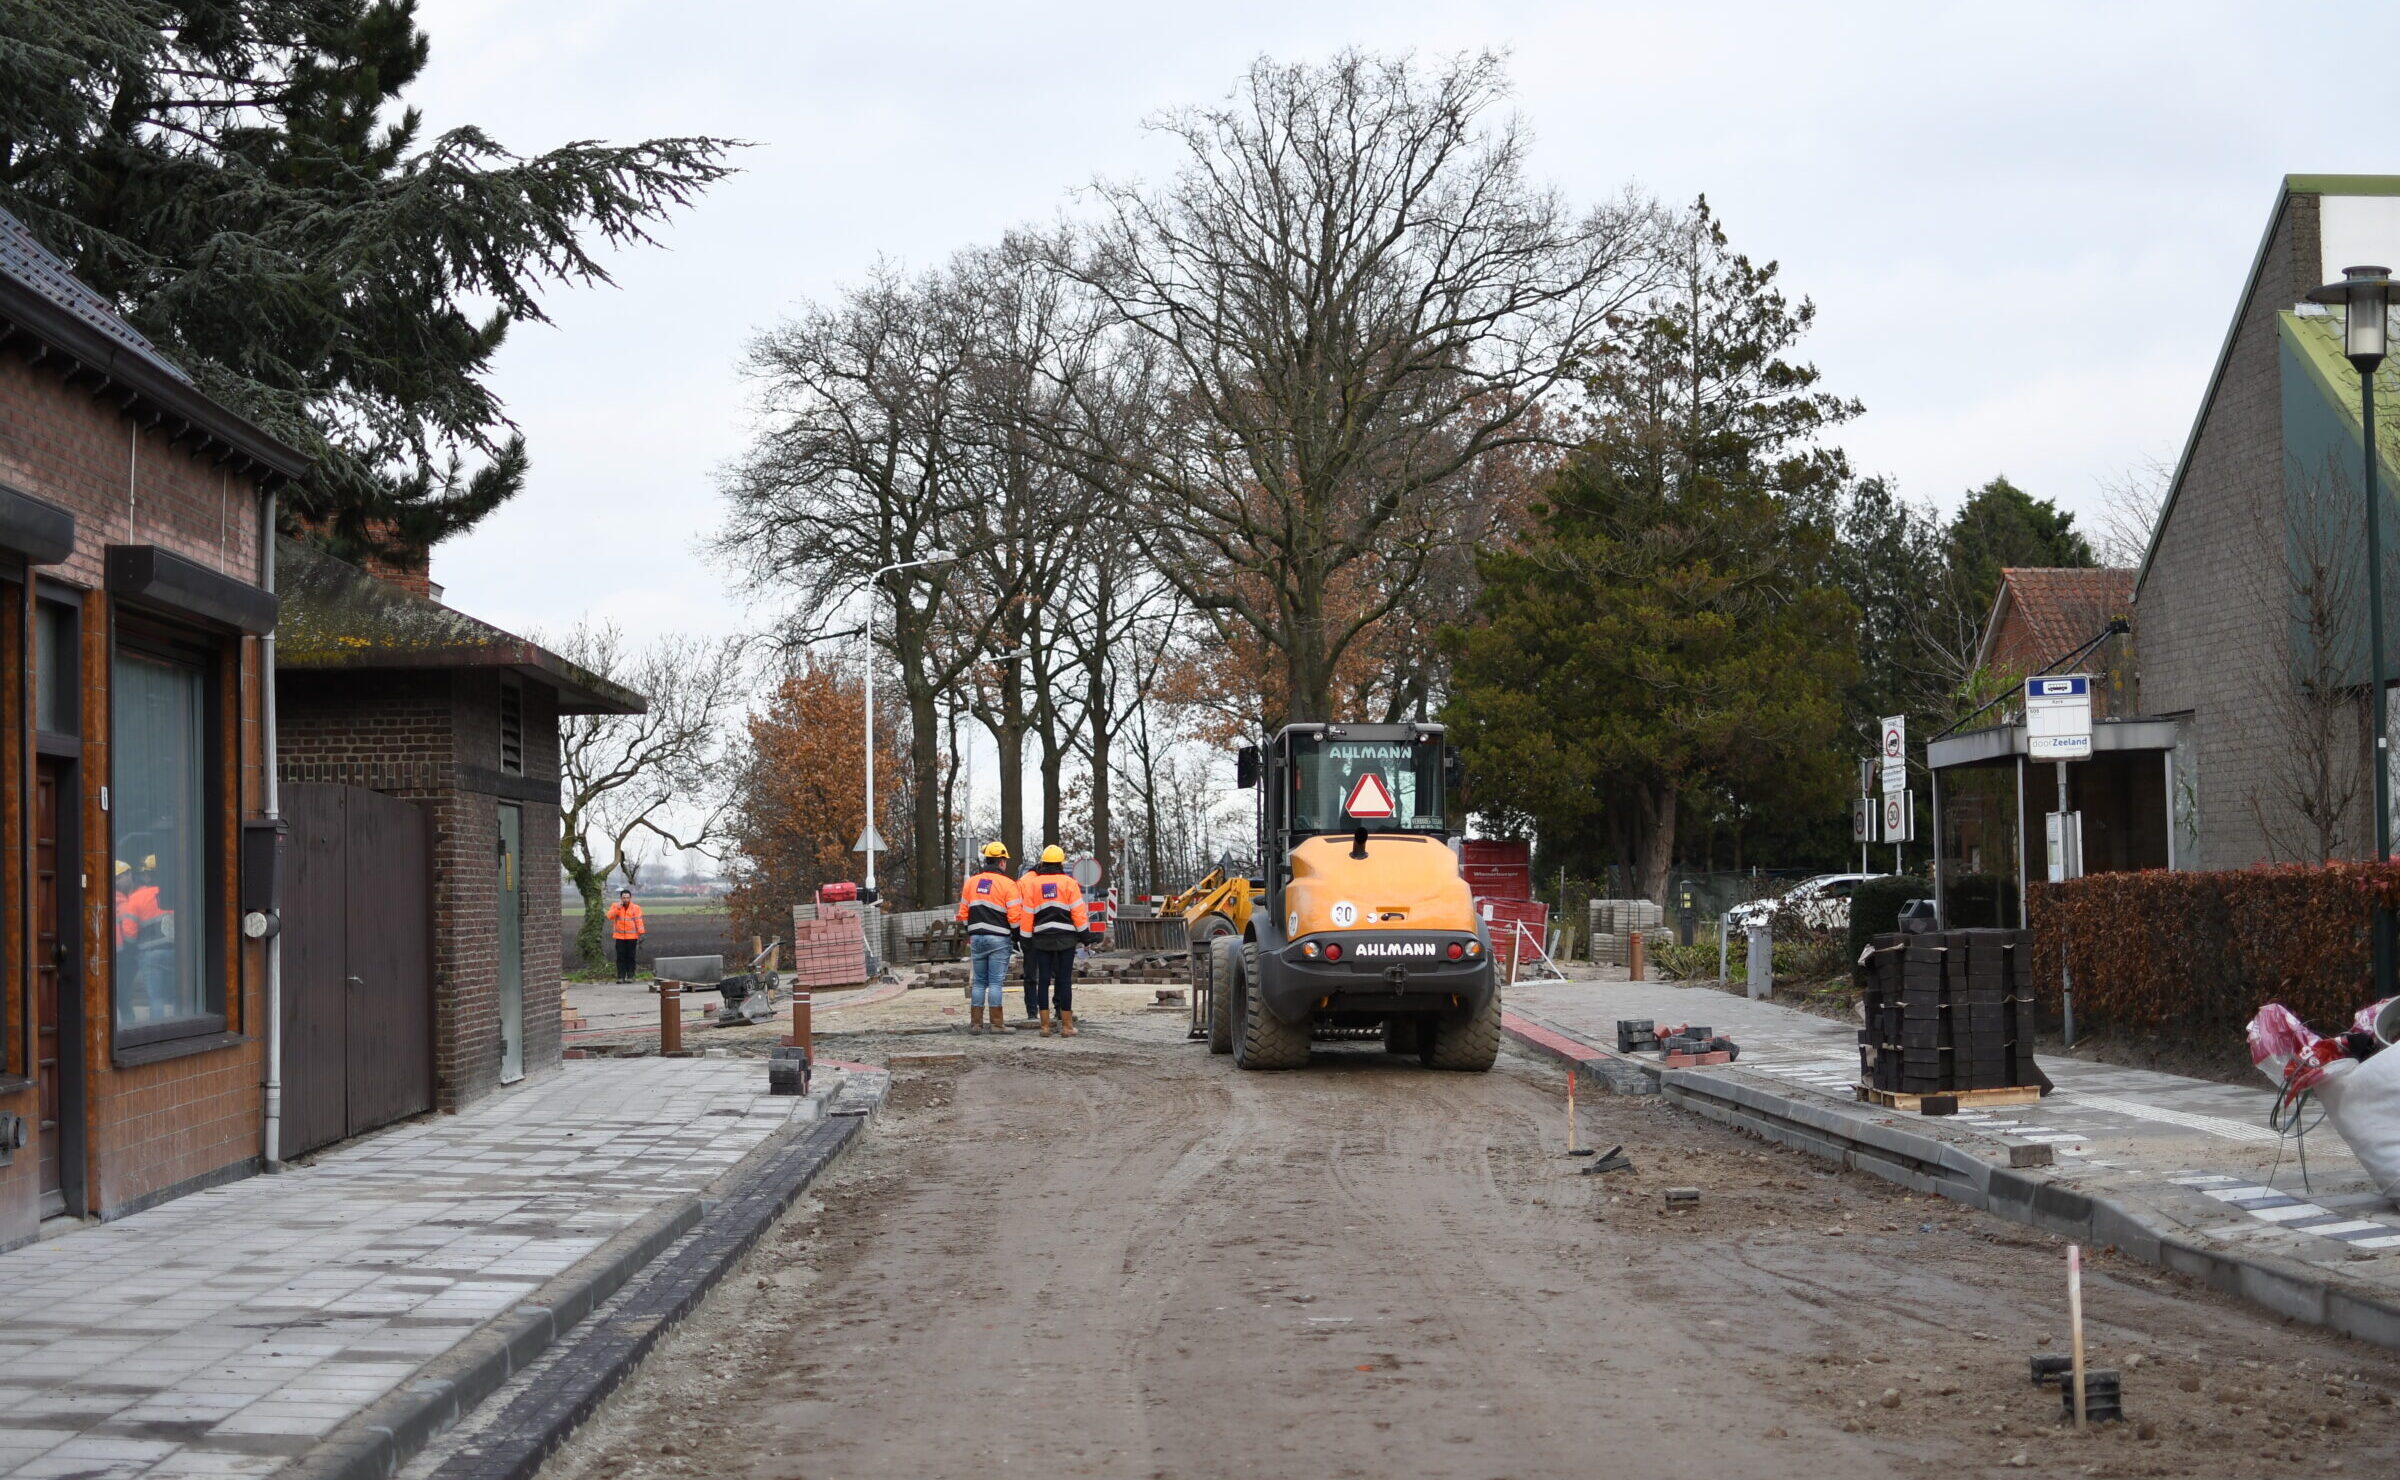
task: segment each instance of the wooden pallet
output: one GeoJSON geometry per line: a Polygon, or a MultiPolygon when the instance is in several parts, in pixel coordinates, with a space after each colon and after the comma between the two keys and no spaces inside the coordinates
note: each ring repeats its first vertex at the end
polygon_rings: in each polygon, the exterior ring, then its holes
{"type": "Polygon", "coordinates": [[[1956,1100],[1958,1110],[1993,1108],[2036,1104],[2042,1096],[2038,1086],[2022,1086],[1933,1092],[1929,1094],[1894,1092],[1860,1084],[1854,1086],[1857,1099],[1882,1107],[1912,1113],[1921,1113],[1923,1101],[1928,1098],[1948,1097],[1956,1100]]]}

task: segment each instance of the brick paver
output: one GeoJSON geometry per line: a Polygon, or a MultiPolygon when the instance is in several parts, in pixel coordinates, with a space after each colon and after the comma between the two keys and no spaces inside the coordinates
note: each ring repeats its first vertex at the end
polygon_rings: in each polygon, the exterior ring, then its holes
{"type": "Polygon", "coordinates": [[[82,1480],[259,1475],[273,1470],[664,1201],[701,1191],[790,1118],[795,1100],[769,1097],[759,1059],[645,1059],[580,1061],[456,1116],[431,1117],[316,1156],[311,1164],[189,1196],[122,1220],[0,1255],[0,1476],[8,1480],[82,1480]]]}

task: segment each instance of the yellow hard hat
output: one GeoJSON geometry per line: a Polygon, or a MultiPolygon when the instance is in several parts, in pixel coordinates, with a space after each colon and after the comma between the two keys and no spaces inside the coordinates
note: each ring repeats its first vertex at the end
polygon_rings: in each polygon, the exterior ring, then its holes
{"type": "Polygon", "coordinates": [[[141,867],[146,870],[155,870],[157,866],[157,858],[155,854],[144,856],[141,867]]]}
{"type": "Polygon", "coordinates": [[[996,840],[985,843],[980,854],[986,858],[999,858],[1004,859],[1009,856],[1009,848],[1002,842],[996,840]]]}
{"type": "Polygon", "coordinates": [[[1061,847],[1054,844],[1045,847],[1040,856],[1040,862],[1047,864],[1062,864],[1066,861],[1066,857],[1061,847]]]}
{"type": "Polygon", "coordinates": [[[114,865],[114,875],[120,877],[132,872],[132,865],[122,860],[117,860],[114,865]]]}

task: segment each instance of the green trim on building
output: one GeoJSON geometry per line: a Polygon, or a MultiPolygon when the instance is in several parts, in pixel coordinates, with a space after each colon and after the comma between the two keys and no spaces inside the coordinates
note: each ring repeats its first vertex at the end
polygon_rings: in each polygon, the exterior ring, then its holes
{"type": "Polygon", "coordinates": [[[2288,174],[2283,181],[2286,193],[2340,196],[2400,196],[2400,176],[2383,175],[2317,174],[2288,174]]]}
{"type": "MultiPolygon", "coordinates": [[[[2341,418],[2354,453],[2361,433],[2362,418],[2357,371],[2342,353],[2342,320],[2337,314],[2311,315],[2285,310],[2278,313],[2279,336],[2341,418]]],[[[2400,358],[2386,358],[2377,371],[2378,429],[2386,493],[2400,489],[2400,358]]]]}

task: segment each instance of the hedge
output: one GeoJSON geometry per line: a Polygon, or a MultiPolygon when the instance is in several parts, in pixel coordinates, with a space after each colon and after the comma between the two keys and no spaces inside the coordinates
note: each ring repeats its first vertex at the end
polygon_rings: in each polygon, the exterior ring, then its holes
{"type": "Polygon", "coordinates": [[[2034,987],[2048,1021],[2056,1021],[2060,1005],[2061,949],[2073,972],[2078,1027],[2117,1028],[2211,1041],[2236,1040],[2259,1006],[2279,1000],[2320,1031],[2338,1030],[2371,998],[2371,921],[2374,905],[2400,906],[2400,863],[2342,862],[2325,865],[2280,865],[2221,871],[2153,871],[2100,874],[2060,884],[2028,885],[2029,922],[2035,935],[2034,987]]]}
{"type": "Polygon", "coordinates": [[[1900,911],[1910,900],[1933,897],[1933,887],[1926,878],[1900,875],[1866,879],[1855,885],[1850,901],[1847,940],[1847,961],[1856,962],[1873,936],[1897,931],[1900,911]]]}

